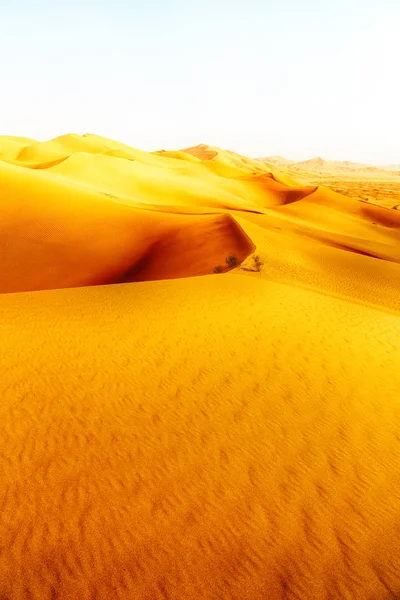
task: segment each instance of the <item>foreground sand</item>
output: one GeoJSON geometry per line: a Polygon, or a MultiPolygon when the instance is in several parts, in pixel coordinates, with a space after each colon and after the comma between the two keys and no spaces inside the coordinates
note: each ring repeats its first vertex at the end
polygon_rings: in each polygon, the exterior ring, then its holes
{"type": "MultiPolygon", "coordinates": [[[[252,203],[266,181],[268,207],[258,211],[237,207],[216,209],[220,245],[211,245],[211,262],[196,262],[204,271],[221,259],[235,239],[246,256],[255,248],[265,262],[262,272],[251,272],[251,257],[242,268],[226,274],[184,277],[177,279],[82,287],[69,278],[70,288],[0,295],[1,377],[0,597],[8,600],[203,599],[265,600],[302,599],[387,600],[400,597],[400,376],[399,213],[378,207],[368,207],[322,188],[303,195],[298,187],[279,188],[261,173],[252,203]],[[297,201],[279,202],[294,190],[297,201]]],[[[131,231],[134,247],[153,230],[151,221],[138,223],[140,207],[116,213],[94,195],[78,196],[84,188],[73,184],[74,193],[55,206],[62,216],[70,214],[70,234],[84,233],[93,201],[127,235],[114,253],[116,271],[131,231]]],[[[7,162],[8,202],[4,204],[14,233],[25,214],[15,208],[18,197],[36,216],[51,183],[22,195],[26,168],[7,162]]],[[[45,278],[17,276],[27,256],[7,228],[8,269],[3,291],[58,281],[69,252],[60,253],[45,278]]],[[[188,244],[184,231],[189,218],[193,262],[198,259],[197,236],[204,238],[210,224],[201,225],[206,213],[192,211],[182,216],[179,241],[169,246],[162,213],[157,218],[157,234],[170,251],[188,244]]],[[[36,260],[47,256],[36,225],[19,237],[37,247],[36,260]]],[[[113,244],[100,239],[95,260],[85,261],[79,275],[82,279],[113,244]]],[[[165,279],[159,252],[154,253],[153,273],[144,266],[139,277],[165,279]]],[[[91,245],[93,236],[83,235],[80,258],[91,245]]],[[[237,189],[231,176],[224,185],[237,189]]]]}
{"type": "Polygon", "coordinates": [[[0,580],[3,598],[67,599],[116,598],[277,598],[395,598],[400,591],[399,494],[400,453],[399,346],[400,317],[295,287],[235,275],[150,283],[2,296],[0,301],[3,355],[1,440],[3,453],[0,580]]]}

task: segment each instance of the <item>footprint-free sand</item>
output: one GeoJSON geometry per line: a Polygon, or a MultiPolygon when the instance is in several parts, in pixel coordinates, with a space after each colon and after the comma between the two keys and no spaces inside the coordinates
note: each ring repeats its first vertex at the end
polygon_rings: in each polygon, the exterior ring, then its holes
{"type": "Polygon", "coordinates": [[[0,329],[1,333],[0,414],[0,598],[6,600],[265,600],[386,600],[400,598],[400,211],[345,195],[254,160],[204,145],[182,151],[143,152],[95,135],[68,135],[43,143],[23,138],[0,138],[0,329]],[[234,255],[243,265],[230,271],[225,258],[234,255]],[[264,262],[261,271],[254,269],[254,253],[264,262]]]}

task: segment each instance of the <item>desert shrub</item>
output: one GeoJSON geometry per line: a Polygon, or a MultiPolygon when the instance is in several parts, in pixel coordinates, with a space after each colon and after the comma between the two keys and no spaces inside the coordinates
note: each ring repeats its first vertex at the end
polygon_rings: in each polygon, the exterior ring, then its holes
{"type": "Polygon", "coordinates": [[[231,269],[238,267],[240,264],[240,262],[236,255],[232,254],[231,254],[226,258],[226,262],[231,269]]]}
{"type": "Polygon", "coordinates": [[[264,265],[264,263],[261,259],[259,255],[254,255],[252,258],[253,262],[253,266],[254,270],[259,271],[261,270],[264,265]]]}
{"type": "Polygon", "coordinates": [[[260,272],[264,266],[264,262],[259,255],[252,255],[247,258],[240,266],[241,270],[249,272],[260,272]]]}
{"type": "Polygon", "coordinates": [[[215,265],[214,272],[215,273],[221,273],[222,271],[222,267],[221,265],[217,265],[216,267],[215,265]]]}

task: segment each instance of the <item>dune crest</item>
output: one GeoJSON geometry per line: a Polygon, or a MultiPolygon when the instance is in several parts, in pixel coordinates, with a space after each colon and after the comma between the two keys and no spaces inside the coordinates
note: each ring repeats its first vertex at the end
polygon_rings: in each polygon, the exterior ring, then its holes
{"type": "Polygon", "coordinates": [[[119,281],[138,281],[210,274],[219,266],[226,272],[226,257],[232,253],[240,263],[257,248],[237,219],[251,213],[263,223],[288,231],[292,236],[300,231],[299,244],[305,235],[319,243],[392,261],[399,262],[399,253],[396,247],[400,233],[400,212],[364,204],[319,186],[300,184],[280,170],[271,170],[271,166],[227,150],[201,145],[180,151],[144,152],[101,136],[68,134],[46,142],[10,137],[0,138],[0,180],[3,192],[0,207],[0,240],[8,249],[3,259],[0,292],[9,292],[112,283],[119,281]],[[352,220],[352,234],[342,239],[352,220]],[[379,229],[371,239],[371,224],[379,229]]]}

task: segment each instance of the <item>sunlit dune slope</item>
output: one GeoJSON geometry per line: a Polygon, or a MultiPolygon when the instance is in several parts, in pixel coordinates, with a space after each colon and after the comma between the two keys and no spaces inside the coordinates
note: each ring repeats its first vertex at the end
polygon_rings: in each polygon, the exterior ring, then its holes
{"type": "Polygon", "coordinates": [[[338,234],[338,229],[351,227],[352,218],[333,220],[329,229],[318,229],[309,224],[287,216],[279,210],[274,213],[274,219],[269,219],[269,214],[261,216],[248,213],[240,215],[236,215],[236,219],[253,241],[264,264],[262,272],[254,272],[251,257],[245,261],[240,272],[245,275],[312,289],[325,295],[348,299],[354,302],[400,313],[400,296],[398,292],[398,283],[400,279],[400,264],[394,260],[399,248],[398,234],[392,232],[393,237],[388,236],[386,228],[366,224],[353,234],[338,234]],[[383,247],[393,260],[378,260],[367,252],[355,251],[353,246],[362,242],[366,244],[369,239],[374,240],[374,250],[383,247]],[[342,242],[346,236],[346,243],[342,242]]]}
{"type": "Polygon", "coordinates": [[[211,147],[204,144],[201,144],[197,146],[185,149],[184,152],[201,160],[222,165],[229,165],[240,169],[241,171],[254,173],[262,173],[266,171],[265,167],[261,164],[259,160],[246,157],[233,152],[216,147],[211,147]]]}
{"type": "Polygon", "coordinates": [[[92,141],[91,136],[81,136],[74,134],[68,134],[59,137],[47,142],[39,142],[35,144],[24,147],[19,154],[18,159],[25,162],[31,161],[46,160],[57,157],[76,152],[85,152],[100,153],[108,150],[107,146],[96,140],[92,141]]]}
{"type": "Polygon", "coordinates": [[[17,142],[24,146],[38,143],[35,139],[22,136],[10,136],[0,135],[0,143],[6,142],[9,141],[17,142]]]}
{"type": "MultiPolygon", "coordinates": [[[[288,285],[269,281],[265,272],[260,279],[231,275],[0,296],[0,325],[2,333],[1,420],[2,449],[0,534],[3,551],[0,555],[0,596],[14,600],[55,598],[59,600],[193,600],[274,600],[301,599],[389,600],[400,596],[399,496],[400,358],[400,312],[392,314],[297,286],[295,276],[288,285]]],[[[362,274],[357,282],[353,268],[353,285],[362,290],[362,274]]],[[[360,256],[361,261],[392,265],[360,256]]]]}
{"type": "Polygon", "coordinates": [[[263,204],[268,208],[290,204],[308,196],[317,190],[316,186],[301,186],[293,182],[287,183],[278,176],[268,173],[264,175],[257,175],[247,176],[245,179],[250,190],[262,191],[264,199],[263,204]]]}
{"type": "Polygon", "coordinates": [[[23,148],[29,143],[35,143],[34,141],[30,142],[26,140],[15,137],[8,137],[0,136],[0,160],[7,161],[11,161],[17,159],[18,156],[23,148]]]}

